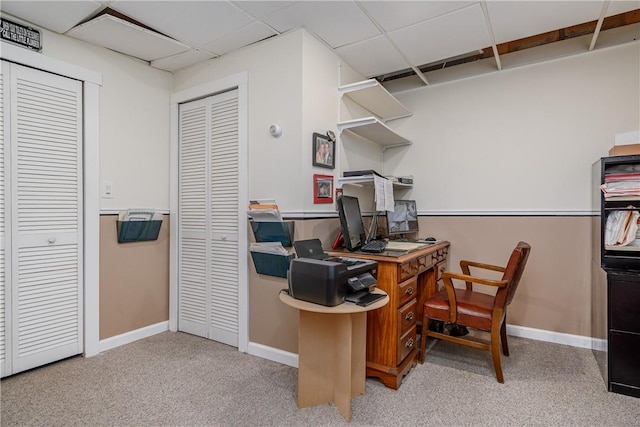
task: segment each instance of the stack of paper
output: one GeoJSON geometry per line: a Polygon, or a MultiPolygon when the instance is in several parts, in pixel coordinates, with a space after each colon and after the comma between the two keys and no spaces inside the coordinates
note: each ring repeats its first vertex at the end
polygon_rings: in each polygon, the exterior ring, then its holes
{"type": "Polygon", "coordinates": [[[628,206],[629,210],[618,210],[610,212],[606,219],[605,228],[605,246],[613,247],[616,246],[640,246],[639,224],[640,214],[639,210],[633,210],[634,206],[628,206]]]}
{"type": "Polygon", "coordinates": [[[143,221],[158,220],[162,220],[162,214],[156,210],[150,209],[143,209],[129,209],[125,211],[120,211],[118,217],[118,221],[143,221]]]}
{"type": "Polygon", "coordinates": [[[640,197],[640,172],[634,172],[630,173],[619,173],[609,174],[605,176],[605,182],[600,187],[606,198],[617,197],[640,197]]]}
{"type": "Polygon", "coordinates": [[[282,222],[282,217],[280,213],[277,205],[274,200],[268,199],[270,200],[250,200],[249,206],[249,210],[247,212],[250,218],[257,222],[282,222]]]}

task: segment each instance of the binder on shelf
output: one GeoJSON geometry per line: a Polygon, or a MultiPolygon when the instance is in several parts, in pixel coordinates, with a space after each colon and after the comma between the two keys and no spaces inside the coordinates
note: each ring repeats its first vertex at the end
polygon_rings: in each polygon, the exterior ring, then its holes
{"type": "Polygon", "coordinates": [[[252,229],[256,242],[262,243],[265,242],[280,242],[285,247],[291,247],[293,239],[295,224],[293,221],[271,222],[261,222],[253,220],[251,224],[252,229]]]}
{"type": "Polygon", "coordinates": [[[122,243],[157,240],[162,223],[162,215],[154,210],[144,209],[130,209],[120,213],[116,225],[118,243],[122,243]]]}
{"type": "Polygon", "coordinates": [[[272,242],[270,243],[253,243],[250,247],[250,251],[257,273],[272,276],[286,278],[289,267],[294,254],[289,254],[279,242],[272,242]]]}

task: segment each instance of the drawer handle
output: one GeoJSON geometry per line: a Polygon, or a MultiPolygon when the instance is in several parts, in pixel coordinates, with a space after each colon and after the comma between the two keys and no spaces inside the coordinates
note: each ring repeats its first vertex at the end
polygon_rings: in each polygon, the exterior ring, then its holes
{"type": "Polygon", "coordinates": [[[413,346],[414,342],[413,338],[410,338],[406,343],[406,347],[409,348],[411,348],[413,346]]]}
{"type": "Polygon", "coordinates": [[[414,314],[415,313],[411,312],[409,313],[405,316],[405,320],[412,320],[414,318],[414,314]]]}
{"type": "Polygon", "coordinates": [[[409,287],[405,292],[406,295],[412,295],[414,291],[412,287],[409,287]]]}
{"type": "Polygon", "coordinates": [[[49,238],[48,239],[48,243],[52,244],[56,242],[56,238],[55,237],[51,237],[49,238]]]}

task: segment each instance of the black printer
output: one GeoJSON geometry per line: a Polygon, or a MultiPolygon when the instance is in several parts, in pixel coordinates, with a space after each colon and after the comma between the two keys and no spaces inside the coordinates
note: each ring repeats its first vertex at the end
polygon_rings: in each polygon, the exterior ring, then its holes
{"type": "Polygon", "coordinates": [[[375,261],[343,257],[332,257],[323,252],[319,239],[306,240],[293,242],[298,257],[292,260],[288,274],[289,294],[294,298],[326,306],[335,306],[344,302],[347,295],[351,293],[364,290],[369,291],[375,287],[377,274],[377,262],[375,261]]]}

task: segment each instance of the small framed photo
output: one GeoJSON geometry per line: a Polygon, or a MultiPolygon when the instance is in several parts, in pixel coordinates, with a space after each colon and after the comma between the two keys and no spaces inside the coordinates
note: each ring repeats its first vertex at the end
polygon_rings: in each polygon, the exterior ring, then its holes
{"type": "Polygon", "coordinates": [[[327,175],[313,174],[314,198],[314,204],[329,203],[333,203],[333,176],[327,175]]]}
{"type": "Polygon", "coordinates": [[[312,150],[313,155],[312,164],[315,166],[332,169],[335,169],[335,141],[331,140],[328,136],[317,133],[313,133],[312,144],[313,152],[312,150]]]}

